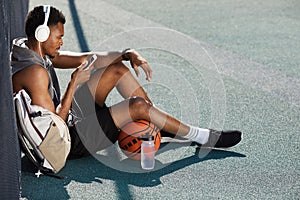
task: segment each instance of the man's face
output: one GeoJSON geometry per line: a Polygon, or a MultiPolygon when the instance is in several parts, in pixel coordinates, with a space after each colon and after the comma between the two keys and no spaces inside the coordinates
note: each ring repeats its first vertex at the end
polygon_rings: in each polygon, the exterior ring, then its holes
{"type": "Polygon", "coordinates": [[[58,53],[58,51],[63,44],[64,28],[64,23],[63,25],[60,21],[58,24],[49,26],[50,30],[50,34],[48,39],[46,40],[42,46],[43,50],[43,52],[51,58],[55,57],[58,53]]]}

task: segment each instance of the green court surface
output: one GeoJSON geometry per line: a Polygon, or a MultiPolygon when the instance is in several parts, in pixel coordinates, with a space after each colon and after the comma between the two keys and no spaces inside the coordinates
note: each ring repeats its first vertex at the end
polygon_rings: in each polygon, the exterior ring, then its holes
{"type": "MultiPolygon", "coordinates": [[[[156,157],[156,165],[154,170],[149,172],[141,170],[139,162],[126,159],[119,150],[117,144],[90,157],[68,161],[65,167],[59,174],[66,177],[62,180],[44,176],[35,178],[25,157],[22,161],[23,167],[22,180],[22,198],[27,199],[300,199],[300,193],[300,67],[300,26],[299,1],[293,0],[239,1],[235,0],[213,1],[192,0],[188,1],[171,0],[161,1],[156,0],[126,1],[59,0],[51,1],[52,5],[63,11],[66,16],[64,43],[62,50],[83,51],[92,50],[96,51],[119,50],[129,47],[135,48],[146,58],[153,69],[153,80],[148,84],[143,75],[138,78],[156,105],[185,122],[197,126],[221,129],[240,129],[243,133],[243,139],[241,143],[230,149],[199,150],[195,145],[163,143],[156,157]]],[[[63,92],[73,71],[68,70],[57,70],[63,92]]],[[[107,100],[107,104],[111,105],[122,99],[114,90],[107,100]]],[[[37,5],[50,3],[43,0],[32,0],[29,5],[30,9],[37,5]]]]}

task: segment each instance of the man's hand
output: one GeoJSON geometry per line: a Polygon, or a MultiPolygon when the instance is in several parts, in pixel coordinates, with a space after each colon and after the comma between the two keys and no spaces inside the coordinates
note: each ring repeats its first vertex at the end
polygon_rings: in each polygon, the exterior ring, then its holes
{"type": "Polygon", "coordinates": [[[84,83],[89,80],[91,75],[91,71],[94,69],[94,65],[91,65],[89,68],[85,69],[84,69],[87,63],[87,61],[83,62],[78,68],[77,66],[76,70],[72,73],[71,78],[71,79],[75,81],[76,82],[74,82],[76,86],[80,85],[80,84],[84,83]]]}
{"type": "Polygon", "coordinates": [[[64,94],[62,99],[56,110],[56,112],[62,119],[66,120],[67,117],[71,106],[73,97],[77,87],[90,79],[91,74],[91,70],[95,69],[93,65],[86,69],[83,69],[86,67],[87,61],[85,61],[78,67],[76,69],[72,74],[71,76],[71,80],[68,85],[65,93],[64,94]]]}
{"type": "Polygon", "coordinates": [[[152,70],[148,64],[148,63],[139,53],[134,50],[130,50],[126,52],[126,56],[129,58],[130,62],[131,65],[135,72],[138,78],[140,74],[138,67],[141,67],[145,73],[146,75],[146,80],[151,81],[152,77],[152,70]]]}

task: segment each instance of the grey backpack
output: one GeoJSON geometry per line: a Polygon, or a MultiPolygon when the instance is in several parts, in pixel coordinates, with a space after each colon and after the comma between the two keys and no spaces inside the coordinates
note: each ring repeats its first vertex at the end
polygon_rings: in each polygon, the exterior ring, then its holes
{"type": "Polygon", "coordinates": [[[14,99],[18,131],[18,137],[24,153],[29,159],[38,169],[37,177],[42,174],[59,177],[54,174],[60,171],[64,166],[71,147],[69,131],[65,122],[57,115],[48,110],[36,105],[32,105],[30,96],[26,92],[25,90],[21,90],[14,95],[14,99]]]}

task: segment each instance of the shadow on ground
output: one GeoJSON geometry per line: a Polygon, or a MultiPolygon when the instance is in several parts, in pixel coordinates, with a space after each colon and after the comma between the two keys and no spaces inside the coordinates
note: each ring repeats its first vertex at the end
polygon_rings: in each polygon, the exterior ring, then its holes
{"type": "MultiPolygon", "coordinates": [[[[63,170],[58,174],[66,177],[63,180],[51,177],[43,176],[37,179],[34,175],[35,172],[33,166],[29,162],[27,158],[23,157],[22,162],[22,197],[30,199],[52,199],[56,198],[63,199],[68,199],[69,197],[66,187],[71,181],[73,181],[86,184],[95,182],[104,185],[106,180],[110,180],[114,181],[118,191],[118,196],[122,199],[132,198],[128,185],[132,185],[140,187],[152,187],[161,184],[160,178],[166,175],[193,164],[214,159],[223,159],[229,157],[246,157],[245,155],[231,151],[221,150],[216,150],[216,149],[209,151],[205,157],[199,158],[199,154],[200,148],[195,148],[195,155],[190,156],[165,165],[156,160],[156,166],[157,170],[141,173],[131,173],[118,170],[111,168],[99,161],[99,156],[105,159],[109,159],[101,155],[94,157],[92,156],[74,160],[69,160],[63,170]],[[55,191],[55,193],[49,192],[50,191],[55,191]]],[[[141,162],[126,159],[118,163],[122,165],[129,165],[138,168],[141,162]]]]}

